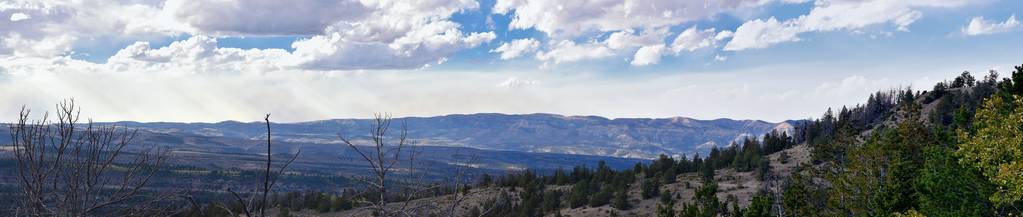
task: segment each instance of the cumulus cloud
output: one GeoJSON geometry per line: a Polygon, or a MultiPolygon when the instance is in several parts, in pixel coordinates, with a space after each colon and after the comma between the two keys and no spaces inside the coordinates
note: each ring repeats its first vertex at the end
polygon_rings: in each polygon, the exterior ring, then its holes
{"type": "Polygon", "coordinates": [[[514,40],[509,43],[504,43],[497,48],[490,50],[491,53],[500,53],[500,59],[504,60],[513,59],[528,53],[535,52],[539,48],[540,42],[532,38],[527,38],[525,39],[518,39],[514,40]]]}
{"type": "Polygon", "coordinates": [[[613,32],[604,42],[608,48],[615,49],[628,49],[638,47],[659,45],[664,43],[664,39],[671,33],[665,28],[661,28],[657,29],[651,29],[638,32],[630,29],[621,31],[613,32]]]}
{"type": "Polygon", "coordinates": [[[636,52],[634,57],[630,64],[637,66],[650,65],[659,63],[662,55],[665,49],[665,45],[656,45],[652,46],[646,46],[642,47],[636,52]]]}
{"type": "Polygon", "coordinates": [[[719,42],[732,36],[732,31],[727,31],[715,32],[714,28],[699,30],[695,26],[687,29],[680,33],[673,41],[671,45],[671,50],[676,53],[680,53],[683,51],[687,51],[691,52],[699,49],[711,47],[716,47],[719,42]]]}
{"type": "Polygon", "coordinates": [[[608,32],[635,29],[650,29],[681,24],[685,22],[708,18],[725,12],[755,8],[760,5],[773,1],[753,0],[713,1],[693,0],[658,0],[636,1],[602,0],[572,0],[558,1],[536,0],[498,0],[493,8],[493,12],[499,14],[512,14],[513,19],[509,25],[513,29],[526,29],[533,28],[554,37],[559,38],[578,36],[596,31],[601,32],[608,32]]]}
{"type": "Polygon", "coordinates": [[[736,32],[733,36],[732,40],[727,43],[723,50],[736,51],[741,50],[765,48],[774,44],[785,42],[796,41],[800,40],[796,35],[801,32],[791,23],[781,23],[773,17],[766,20],[758,19],[746,22],[737,28],[736,32]]]}
{"type": "Polygon", "coordinates": [[[549,63],[559,64],[565,62],[572,62],[589,59],[596,59],[609,57],[615,55],[611,48],[599,43],[594,43],[576,44],[574,41],[564,40],[552,45],[550,50],[538,52],[535,59],[549,63]]]}
{"type": "Polygon", "coordinates": [[[304,35],[319,34],[329,25],[344,20],[358,20],[368,15],[372,11],[357,1],[351,0],[328,1],[308,0],[283,1],[265,0],[239,1],[196,0],[171,0],[166,2],[166,9],[177,20],[206,34],[217,35],[304,35]]]}
{"type": "Polygon", "coordinates": [[[967,35],[982,35],[1000,33],[1008,32],[1013,31],[1017,31],[1023,29],[1023,25],[1021,25],[1019,20],[1015,17],[1015,13],[1006,20],[1002,22],[992,21],[994,20],[988,20],[983,17],[976,17],[972,18],[968,25],[962,28],[962,32],[967,35]]]}
{"type": "MultiPolygon", "coordinates": [[[[28,58],[56,58],[70,54],[78,41],[115,38],[121,41],[148,41],[154,39],[179,37],[183,35],[192,37],[165,49],[149,49],[146,43],[136,43],[122,51],[126,55],[136,51],[163,53],[196,51],[175,48],[189,43],[216,41],[211,36],[235,36],[300,35],[308,38],[293,43],[294,52],[289,53],[274,49],[248,50],[216,48],[211,44],[196,47],[210,53],[214,60],[196,59],[192,65],[202,66],[202,63],[216,63],[228,68],[243,65],[266,63],[265,67],[291,67],[320,70],[397,69],[418,68],[445,61],[447,57],[461,49],[475,47],[496,39],[494,32],[463,32],[460,25],[451,21],[450,17],[457,12],[478,9],[479,3],[473,0],[381,1],[360,1],[352,0],[330,1],[305,0],[291,1],[153,0],[79,1],[38,1],[16,0],[11,4],[0,4],[0,16],[9,18],[0,20],[0,56],[11,56],[28,58]],[[263,60],[267,57],[277,58],[273,60],[263,60]]],[[[167,66],[168,64],[135,64],[156,62],[116,56],[111,67],[123,68],[130,66],[167,66]]],[[[161,59],[150,55],[148,60],[161,59]]],[[[222,66],[203,66],[212,69],[222,66]]],[[[182,61],[169,61],[176,64],[182,61]]]]}
{"type": "Polygon", "coordinates": [[[10,16],[9,20],[13,22],[24,20],[31,18],[31,16],[24,13],[14,13],[10,16]]]}
{"type": "Polygon", "coordinates": [[[292,46],[295,50],[293,54],[293,64],[301,68],[326,70],[333,69],[401,69],[418,68],[433,63],[439,63],[445,61],[446,57],[462,49],[477,46],[481,43],[493,40],[496,36],[491,32],[465,34],[458,29],[459,25],[452,22],[433,22],[389,40],[381,41],[374,40],[360,41],[360,37],[351,37],[351,31],[333,30],[328,34],[294,42],[292,46]]]}
{"type": "Polygon", "coordinates": [[[205,36],[196,36],[185,40],[174,42],[165,47],[157,48],[151,48],[148,42],[137,42],[119,51],[108,59],[107,63],[100,65],[113,71],[126,71],[156,73],[176,72],[181,73],[227,73],[250,72],[268,72],[279,71],[285,67],[279,60],[288,58],[289,53],[280,49],[255,49],[221,48],[216,46],[216,39],[205,36]]]}
{"type": "Polygon", "coordinates": [[[965,0],[939,1],[911,1],[889,0],[859,1],[831,0],[818,0],[809,13],[789,20],[779,21],[773,17],[766,19],[756,19],[745,22],[737,29],[732,40],[725,46],[725,50],[734,51],[765,48],[782,42],[800,41],[799,34],[809,32],[846,31],[853,31],[880,24],[888,24],[900,31],[909,31],[908,27],[922,16],[921,8],[945,8],[962,6],[970,2],[965,0]]]}

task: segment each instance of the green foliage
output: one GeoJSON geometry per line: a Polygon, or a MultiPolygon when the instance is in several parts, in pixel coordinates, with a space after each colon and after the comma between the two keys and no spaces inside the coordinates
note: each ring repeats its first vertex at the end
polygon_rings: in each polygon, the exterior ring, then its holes
{"type": "Polygon", "coordinates": [[[675,217],[676,215],[675,216],[676,211],[674,209],[672,205],[658,204],[656,208],[655,216],[660,217],[675,217]]]}
{"type": "Polygon", "coordinates": [[[623,190],[616,193],[612,202],[612,207],[613,207],[619,210],[626,210],[631,209],[631,206],[628,201],[628,195],[626,191],[623,190]]]}
{"type": "Polygon", "coordinates": [[[893,214],[894,217],[925,217],[927,216],[915,210],[911,209],[909,210],[904,212],[896,213],[893,214]]]}
{"type": "Polygon", "coordinates": [[[1014,67],[1016,71],[1013,72],[1011,78],[1012,84],[1012,88],[1010,92],[1017,95],[1023,95],[1023,65],[1019,65],[1021,66],[1016,66],[1014,67]]]}
{"type": "Polygon", "coordinates": [[[918,165],[922,164],[921,150],[922,146],[938,145],[931,133],[919,122],[905,121],[893,129],[881,129],[873,134],[866,144],[849,151],[847,155],[848,162],[842,172],[834,176],[828,177],[828,181],[833,185],[833,190],[829,196],[829,203],[830,211],[837,215],[872,216],[884,215],[907,210],[913,207],[916,199],[912,186],[914,177],[918,174],[918,165]]]}
{"type": "Polygon", "coordinates": [[[747,217],[772,217],[772,207],[774,199],[768,194],[764,192],[760,192],[752,198],[750,206],[742,211],[742,216],[747,217]]]}
{"type": "Polygon", "coordinates": [[[704,166],[700,168],[701,177],[702,177],[704,181],[708,182],[713,181],[715,174],[714,168],[709,164],[704,164],[704,166]]]}
{"type": "Polygon", "coordinates": [[[765,158],[761,158],[761,159],[757,161],[757,169],[755,174],[757,179],[761,181],[765,181],[770,175],[771,169],[769,160],[765,158]]]}
{"type": "Polygon", "coordinates": [[[719,201],[716,195],[717,189],[717,184],[709,181],[696,191],[695,197],[693,202],[683,204],[683,208],[680,213],[680,217],[710,217],[717,216],[720,211],[724,210],[725,206],[719,201]]]}
{"type": "Polygon", "coordinates": [[[648,199],[658,195],[659,191],[659,185],[656,181],[649,179],[644,179],[644,180],[641,185],[641,194],[643,199],[648,199]]]}
{"type": "Polygon", "coordinates": [[[1007,98],[996,95],[984,102],[982,108],[977,111],[974,117],[973,132],[961,130],[957,133],[961,139],[958,152],[962,157],[961,162],[978,169],[993,183],[998,186],[997,191],[990,196],[990,200],[999,204],[1010,204],[1021,200],[1023,196],[1023,171],[1023,148],[1023,100],[1018,95],[1007,98]]]}
{"type": "Polygon", "coordinates": [[[561,209],[561,191],[548,191],[544,193],[542,205],[541,209],[545,212],[554,211],[561,209]]]}
{"type": "Polygon", "coordinates": [[[923,213],[929,216],[985,216],[993,213],[992,206],[986,197],[993,192],[993,186],[984,179],[981,173],[974,168],[965,166],[958,163],[958,159],[954,155],[954,151],[945,147],[933,146],[925,148],[924,154],[925,162],[914,184],[919,200],[918,209],[923,213]]]}
{"type": "Polygon", "coordinates": [[[823,195],[815,189],[811,179],[803,176],[799,171],[792,174],[792,179],[785,185],[782,196],[782,206],[785,216],[792,217],[815,216],[822,214],[821,211],[824,207],[823,201],[826,199],[827,195],[823,195]]]}
{"type": "Polygon", "coordinates": [[[576,208],[580,207],[584,205],[588,202],[589,190],[589,180],[583,180],[583,181],[576,183],[572,188],[569,198],[568,202],[570,208],[576,208]]]}
{"type": "Polygon", "coordinates": [[[956,77],[951,84],[951,88],[955,88],[972,87],[976,84],[976,79],[967,71],[963,71],[960,76],[956,77]]]}
{"type": "Polygon", "coordinates": [[[660,203],[663,204],[672,206],[676,203],[675,202],[672,196],[673,195],[671,191],[667,189],[664,189],[660,194],[660,203]]]}
{"type": "Polygon", "coordinates": [[[613,196],[613,192],[609,186],[606,186],[600,191],[593,195],[592,196],[589,201],[589,206],[594,207],[602,206],[608,204],[613,196]]]}

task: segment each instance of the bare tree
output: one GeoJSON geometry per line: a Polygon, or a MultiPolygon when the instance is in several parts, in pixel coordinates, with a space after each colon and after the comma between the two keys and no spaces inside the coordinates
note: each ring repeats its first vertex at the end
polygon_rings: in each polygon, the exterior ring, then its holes
{"type": "MultiPolygon", "coordinates": [[[[285,171],[297,158],[301,153],[301,149],[282,165],[277,171],[273,171],[272,166],[273,162],[271,148],[271,131],[269,118],[271,114],[266,114],[265,119],[267,136],[266,157],[266,164],[261,182],[261,187],[258,187],[250,193],[246,199],[239,193],[229,188],[228,190],[236,200],[237,203],[242,207],[242,211],[245,216],[266,216],[266,210],[269,203],[268,196],[272,189],[276,184],[278,179],[285,171]]],[[[225,206],[224,209],[230,212],[225,206]]]]}
{"type": "MultiPolygon", "coordinates": [[[[394,166],[398,164],[403,158],[402,154],[402,150],[408,148],[414,149],[410,151],[406,150],[409,160],[409,169],[410,175],[414,167],[415,153],[414,148],[415,146],[414,142],[407,139],[407,126],[403,121],[401,130],[396,142],[390,144],[387,135],[392,120],[390,116],[385,114],[375,114],[375,124],[370,131],[371,146],[372,152],[364,151],[354,144],[351,139],[340,133],[338,135],[339,139],[348,147],[360,155],[372,169],[373,178],[355,178],[365,183],[379,196],[368,203],[368,208],[373,215],[378,216],[388,216],[411,215],[414,210],[407,207],[392,209],[387,209],[388,176],[395,170],[394,166]]],[[[407,205],[411,200],[405,200],[407,205]]]]}
{"type": "Polygon", "coordinates": [[[80,111],[73,100],[69,99],[57,104],[56,123],[50,121],[48,111],[40,120],[29,120],[30,110],[23,107],[17,122],[9,125],[12,139],[12,147],[17,164],[17,180],[21,188],[21,204],[12,212],[16,215],[33,216],[83,216],[116,213],[116,215],[150,215],[141,208],[151,207],[155,200],[164,199],[154,194],[146,194],[141,191],[151,180],[164,161],[165,151],[150,149],[136,153],[129,153],[124,149],[134,143],[138,131],[114,126],[98,126],[93,124],[91,120],[83,126],[79,125],[80,111]]]}
{"type": "MultiPolygon", "coordinates": [[[[389,136],[388,131],[391,127],[392,119],[389,114],[376,114],[369,135],[369,144],[361,147],[353,141],[353,137],[348,137],[340,132],[338,136],[342,143],[359,155],[371,169],[371,177],[355,177],[355,179],[365,183],[372,193],[370,201],[366,201],[365,211],[374,216],[456,216],[458,212],[457,207],[466,200],[466,195],[458,190],[468,187],[469,183],[466,178],[471,167],[478,159],[474,155],[466,162],[459,163],[452,177],[448,177],[449,184],[432,183],[427,180],[425,174],[417,172],[417,142],[408,138],[407,125],[403,120],[397,137],[389,136]],[[450,204],[443,204],[435,200],[416,200],[428,196],[436,196],[428,194],[444,187],[450,187],[454,190],[450,196],[450,204]],[[390,190],[399,190],[395,201],[388,201],[388,195],[390,190]],[[395,178],[392,173],[401,172],[407,176],[395,178]]],[[[365,215],[365,213],[354,212],[353,215],[365,215]]],[[[486,211],[484,215],[492,209],[484,207],[486,211]]]]}

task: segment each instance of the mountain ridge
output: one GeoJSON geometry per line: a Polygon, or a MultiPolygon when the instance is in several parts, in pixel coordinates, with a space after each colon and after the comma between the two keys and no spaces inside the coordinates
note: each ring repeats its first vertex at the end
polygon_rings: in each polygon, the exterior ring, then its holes
{"type": "MultiPolygon", "coordinates": [[[[679,116],[667,118],[607,118],[599,116],[572,116],[544,113],[520,114],[476,113],[472,114],[456,114],[428,117],[401,117],[393,119],[395,129],[401,121],[407,124],[410,138],[416,139],[425,145],[457,147],[467,147],[494,150],[591,155],[651,159],[661,154],[674,156],[707,153],[711,148],[730,145],[731,141],[749,136],[759,136],[772,130],[791,131],[797,120],[775,123],[759,120],[737,120],[725,118],[702,120],[679,116]]],[[[345,118],[286,123],[271,123],[275,140],[305,143],[337,143],[337,133],[349,134],[357,136],[369,129],[372,119],[345,118]]],[[[265,136],[264,122],[224,121],[213,123],[151,122],[120,121],[99,123],[109,125],[118,125],[161,133],[239,138],[257,140],[265,136]]]]}

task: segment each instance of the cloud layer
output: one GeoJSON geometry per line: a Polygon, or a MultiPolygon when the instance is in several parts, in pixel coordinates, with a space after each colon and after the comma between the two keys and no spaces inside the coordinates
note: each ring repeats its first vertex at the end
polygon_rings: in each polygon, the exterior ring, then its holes
{"type": "MultiPolygon", "coordinates": [[[[117,62],[140,50],[151,49],[165,56],[188,56],[194,53],[171,54],[167,52],[193,52],[183,48],[146,48],[144,43],[157,39],[178,38],[181,45],[205,41],[201,48],[215,60],[193,59],[194,63],[177,63],[216,70],[255,64],[247,69],[373,70],[417,69],[446,62],[458,52],[483,46],[499,60],[530,57],[546,66],[619,56],[635,66],[658,64],[664,56],[677,56],[701,50],[706,61],[724,60],[722,53],[768,48],[780,43],[801,41],[807,33],[843,31],[855,33],[873,30],[890,36],[890,31],[910,31],[911,25],[923,17],[925,9],[961,7],[975,1],[823,0],[740,0],[718,1],[690,0],[496,0],[492,7],[484,10],[476,0],[375,1],[365,0],[320,1],[316,0],[279,1],[269,0],[239,1],[209,0],[131,0],[97,1],[13,0],[0,6],[0,58],[56,58],[76,55],[75,47],[87,41],[100,40],[137,41],[117,52],[123,56],[109,57],[117,62]],[[262,37],[267,36],[298,36],[287,51],[272,49],[235,50],[218,48],[215,42],[222,37],[262,37]],[[511,21],[502,24],[507,31],[536,32],[532,37],[500,38],[495,31],[466,30],[465,24],[483,21],[455,20],[457,14],[485,13],[488,29],[495,29],[493,16],[504,16],[511,21]],[[775,5],[809,4],[809,11],[789,19],[780,19],[762,11],[775,5]],[[742,24],[735,28],[699,28],[694,23],[718,20],[724,17],[742,18],[742,24]]],[[[1002,23],[975,16],[962,31],[968,36],[1012,31],[1020,28],[1019,21],[1012,16],[1002,23]]],[[[118,62],[119,69],[137,65],[142,72],[157,64],[129,64],[118,62]]]]}
{"type": "MultiPolygon", "coordinates": [[[[210,68],[228,68],[234,65],[266,64],[267,68],[287,67],[321,70],[394,69],[414,69],[445,61],[447,57],[460,50],[478,46],[496,39],[494,32],[463,32],[460,24],[449,20],[454,13],[479,9],[479,3],[472,0],[385,1],[319,1],[311,0],[289,1],[186,1],[182,0],[118,1],[17,1],[0,5],[0,16],[10,19],[0,19],[0,55],[9,58],[58,58],[74,53],[72,49],[78,41],[117,38],[143,41],[124,48],[110,60],[118,61],[134,58],[139,61],[155,63],[173,61],[183,64],[203,65],[210,68]],[[294,35],[307,37],[292,44],[293,52],[270,49],[240,50],[216,48],[215,38],[222,36],[252,37],[294,35]],[[152,53],[139,53],[151,49],[145,43],[146,39],[173,37],[182,35],[191,36],[164,49],[152,49],[152,53]],[[192,59],[172,58],[199,54],[192,59]],[[196,61],[184,64],[182,60],[196,61]],[[207,64],[224,64],[221,66],[211,66],[207,64]]],[[[118,62],[122,68],[130,65],[118,62]]]]}

